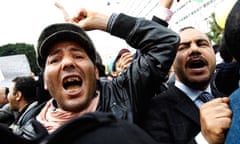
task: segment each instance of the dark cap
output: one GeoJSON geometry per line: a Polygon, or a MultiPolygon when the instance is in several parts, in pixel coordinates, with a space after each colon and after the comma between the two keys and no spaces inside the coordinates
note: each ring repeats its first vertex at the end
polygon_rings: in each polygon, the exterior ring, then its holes
{"type": "Polygon", "coordinates": [[[42,68],[46,67],[45,66],[46,59],[53,44],[54,44],[57,42],[65,40],[68,40],[76,42],[82,46],[85,50],[92,62],[95,64],[96,58],[96,52],[93,44],[91,40],[88,35],[84,32],[84,30],[77,26],[73,24],[67,23],[59,23],[57,24],[53,24],[45,28],[41,33],[39,37],[37,46],[38,60],[38,65],[42,68]]]}
{"type": "Polygon", "coordinates": [[[226,45],[229,51],[236,60],[240,63],[240,12],[240,1],[238,0],[235,4],[230,12],[226,21],[225,27],[224,30],[224,37],[226,45]]]}
{"type": "Polygon", "coordinates": [[[131,52],[127,49],[124,48],[120,50],[117,56],[118,58],[122,56],[124,53],[129,52],[131,52]]]}

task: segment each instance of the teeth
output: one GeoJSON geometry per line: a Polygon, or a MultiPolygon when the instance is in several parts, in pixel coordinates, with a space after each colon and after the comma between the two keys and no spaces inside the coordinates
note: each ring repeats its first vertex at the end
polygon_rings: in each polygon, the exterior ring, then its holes
{"type": "Polygon", "coordinates": [[[64,82],[64,83],[67,82],[80,81],[80,78],[78,77],[71,77],[67,78],[64,82]]]}
{"type": "Polygon", "coordinates": [[[73,77],[69,77],[64,80],[63,85],[64,89],[69,90],[75,91],[76,90],[80,87],[81,87],[82,83],[82,82],[81,78],[76,76],[71,76],[73,77]]]}

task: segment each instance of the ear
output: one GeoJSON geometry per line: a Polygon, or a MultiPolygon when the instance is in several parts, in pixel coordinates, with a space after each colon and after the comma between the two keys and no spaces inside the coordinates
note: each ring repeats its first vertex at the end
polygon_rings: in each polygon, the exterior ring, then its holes
{"type": "Polygon", "coordinates": [[[15,95],[17,101],[20,101],[21,100],[23,96],[22,97],[22,92],[18,91],[17,91],[15,95]]]}
{"type": "MultiPolygon", "coordinates": [[[[44,90],[48,90],[48,87],[47,87],[46,77],[45,77],[45,74],[43,75],[43,84],[44,84],[44,90]]],[[[45,72],[44,72],[45,73],[45,72]]]]}
{"type": "Polygon", "coordinates": [[[96,79],[99,80],[99,71],[97,67],[95,67],[95,71],[96,79]]]}
{"type": "Polygon", "coordinates": [[[44,80],[44,90],[48,90],[46,82],[44,80]]]}

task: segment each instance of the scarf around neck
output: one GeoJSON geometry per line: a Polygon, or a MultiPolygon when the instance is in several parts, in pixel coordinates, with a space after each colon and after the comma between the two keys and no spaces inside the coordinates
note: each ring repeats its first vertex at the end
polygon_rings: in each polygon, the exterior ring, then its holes
{"type": "Polygon", "coordinates": [[[62,125],[72,119],[78,116],[80,116],[86,113],[96,111],[99,99],[99,93],[97,93],[97,96],[93,98],[91,102],[87,108],[82,111],[76,113],[72,112],[65,111],[60,108],[56,108],[53,103],[54,101],[54,99],[50,99],[46,104],[41,111],[37,116],[36,119],[46,128],[49,133],[51,133],[61,126],[62,125]]]}

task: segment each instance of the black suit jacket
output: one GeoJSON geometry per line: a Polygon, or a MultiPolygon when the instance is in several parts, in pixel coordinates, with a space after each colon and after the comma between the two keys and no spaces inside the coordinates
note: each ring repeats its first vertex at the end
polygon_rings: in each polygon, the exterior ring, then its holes
{"type": "MultiPolygon", "coordinates": [[[[200,131],[200,120],[199,109],[192,100],[179,89],[173,85],[169,87],[169,89],[153,98],[151,101],[150,108],[143,126],[151,136],[161,144],[180,144],[195,143],[194,138],[200,131]]],[[[214,97],[223,97],[224,95],[213,88],[212,87],[212,92],[214,97]]]]}

